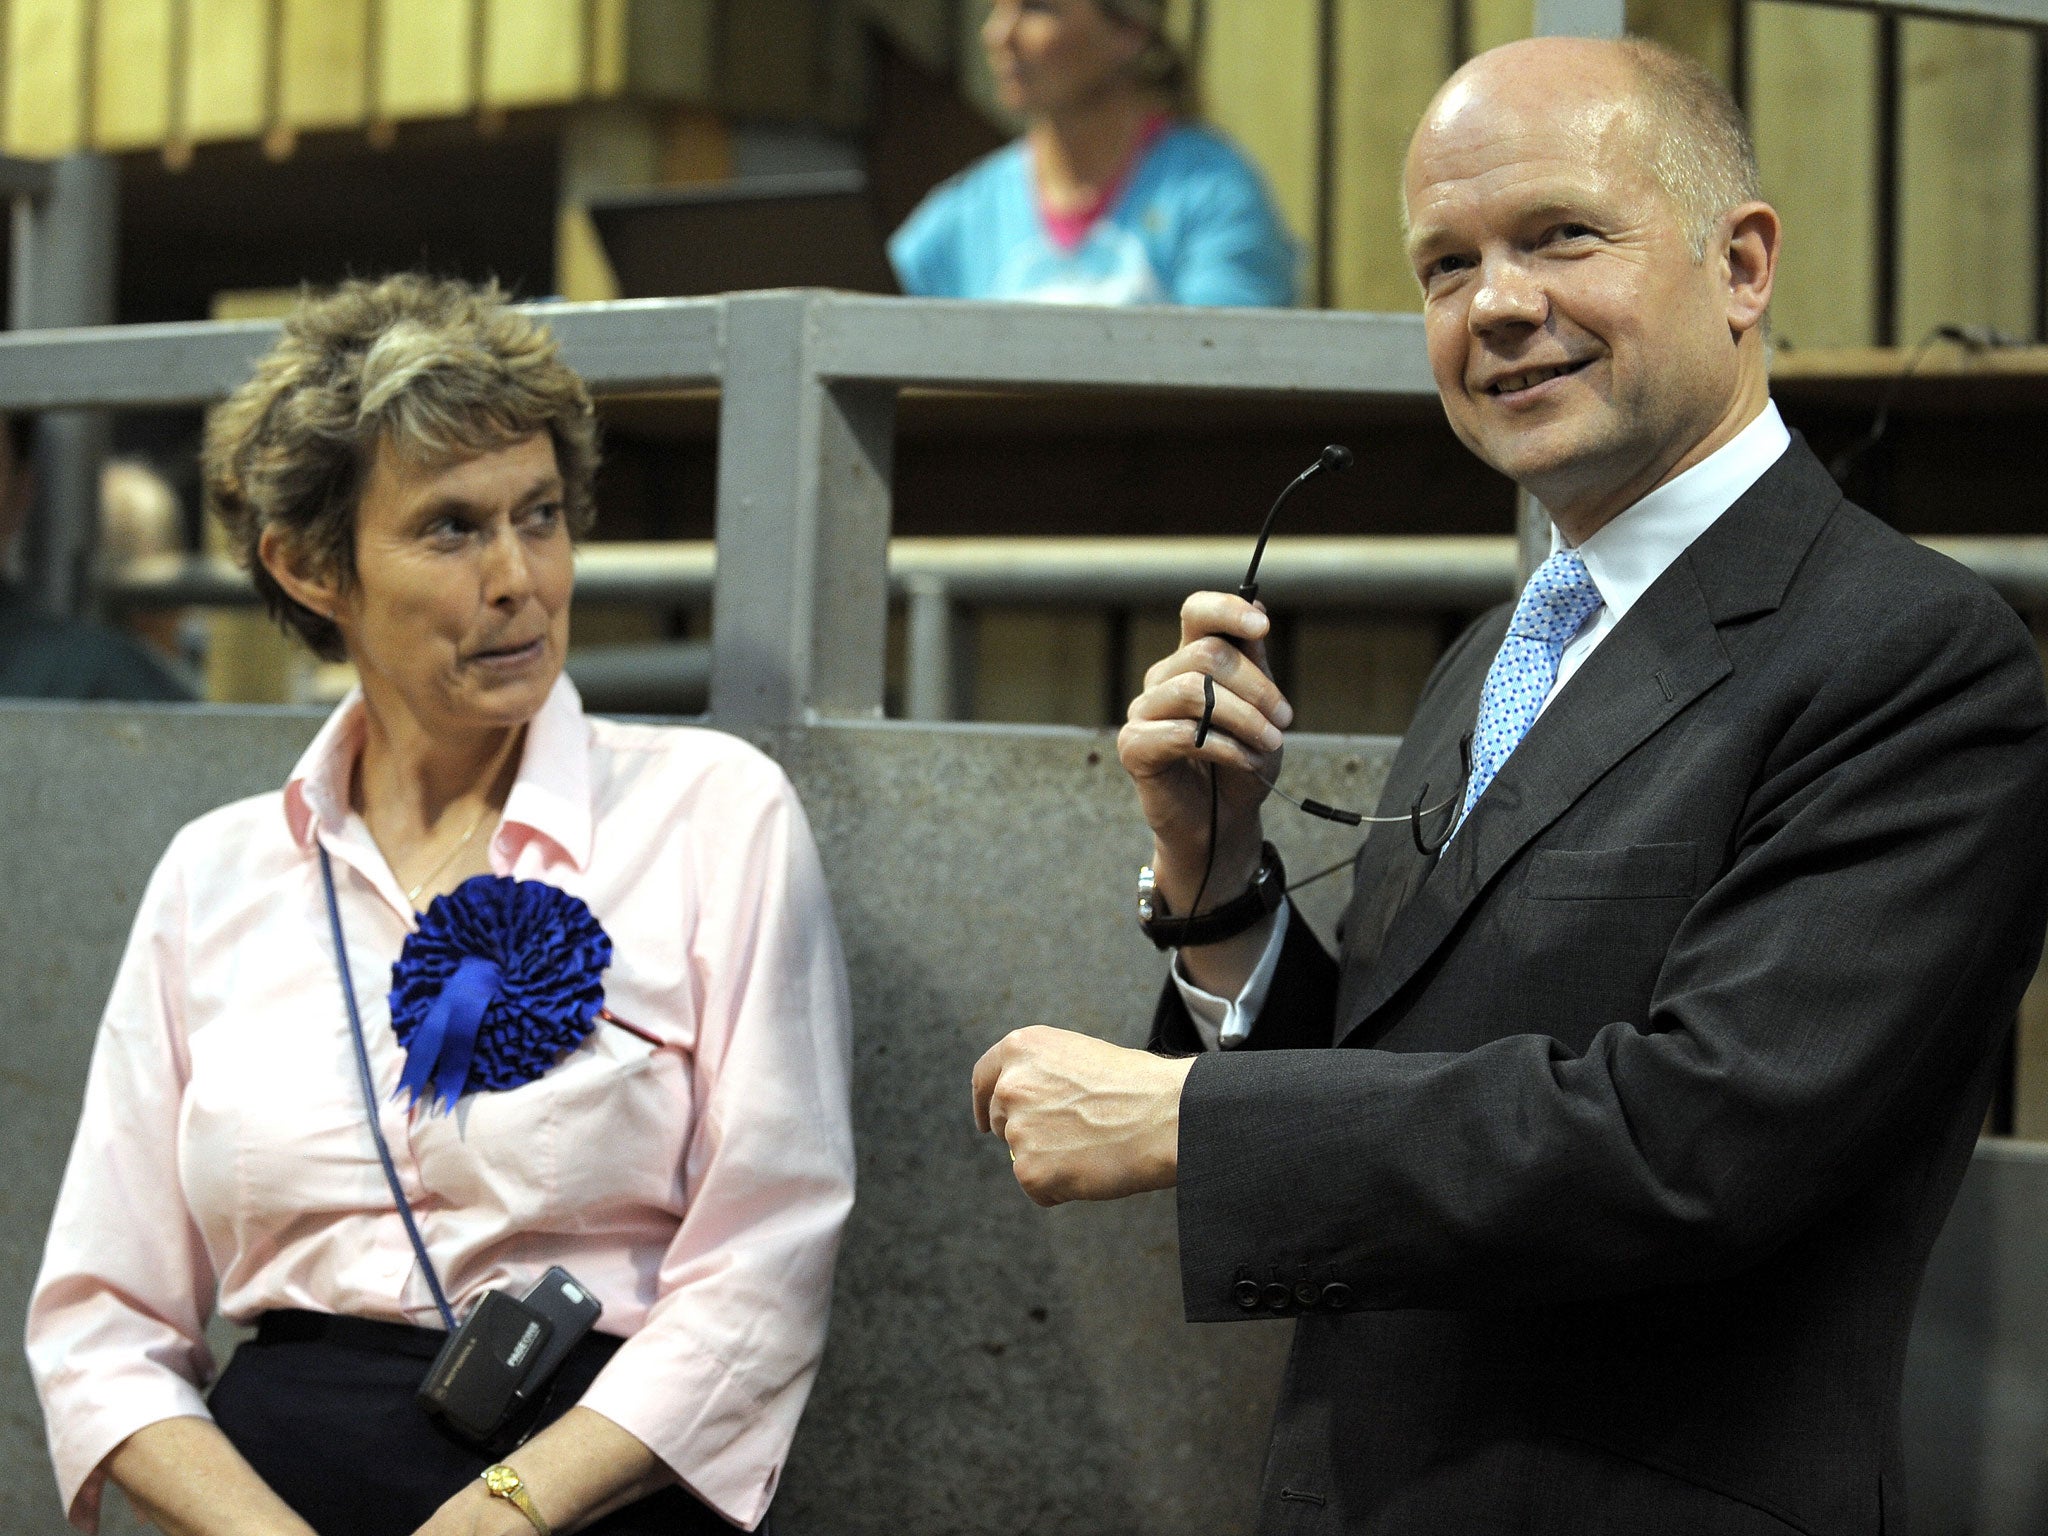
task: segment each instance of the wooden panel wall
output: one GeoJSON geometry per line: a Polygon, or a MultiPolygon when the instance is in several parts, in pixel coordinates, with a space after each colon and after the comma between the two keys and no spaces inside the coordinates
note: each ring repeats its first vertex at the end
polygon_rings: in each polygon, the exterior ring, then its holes
{"type": "Polygon", "coordinates": [[[178,93],[180,126],[184,135],[193,142],[250,137],[261,133],[272,117],[272,8],[269,0],[188,0],[188,21],[184,31],[182,85],[178,93]]]}
{"type": "Polygon", "coordinates": [[[518,107],[574,100],[583,94],[586,79],[589,18],[583,0],[484,0],[483,100],[491,106],[518,107]]]}
{"type": "Polygon", "coordinates": [[[167,141],[172,132],[174,12],[173,0],[102,0],[94,33],[94,67],[92,81],[94,142],[109,149],[152,147],[167,141]]]}
{"type": "Polygon", "coordinates": [[[1322,9],[1317,0],[1205,0],[1200,85],[1208,115],[1264,168],[1281,212],[1304,248],[1308,290],[1318,262],[1314,244],[1320,224],[1322,9]]]}
{"type": "Polygon", "coordinates": [[[1534,0],[1463,0],[1464,55],[1470,57],[1502,44],[1531,36],[1534,30],[1534,0]]]}
{"type": "Polygon", "coordinates": [[[1796,347],[1860,346],[1876,342],[1877,269],[1880,247],[1878,210],[1879,22],[1867,13],[1761,0],[1749,12],[1749,108],[1766,196],[1784,216],[1787,233],[1773,306],[1773,329],[1783,343],[1796,347]]]}
{"type": "Polygon", "coordinates": [[[376,33],[376,109],[379,117],[392,121],[460,114],[476,104],[476,6],[473,0],[379,0],[376,33]]]}
{"type": "Polygon", "coordinates": [[[29,156],[57,156],[85,146],[117,151],[163,146],[171,154],[195,143],[312,131],[465,113],[475,108],[566,104],[618,95],[630,85],[629,54],[642,37],[655,73],[667,72],[665,99],[703,100],[710,87],[709,21],[724,0],[0,0],[0,151],[29,156]]]}
{"type": "Polygon", "coordinates": [[[280,124],[295,131],[347,127],[366,121],[370,97],[369,64],[370,0],[282,0],[278,54],[277,118],[280,124]]]}
{"type": "Polygon", "coordinates": [[[1933,325],[1948,322],[1992,326],[2016,336],[2028,336],[2034,324],[2033,181],[2034,87],[2030,40],[2018,30],[1909,19],[1901,25],[1897,341],[1911,346],[1933,325]]]}
{"type": "Polygon", "coordinates": [[[1733,84],[1736,40],[1736,7],[1742,0],[1625,0],[1626,24],[1630,32],[1662,43],[1703,63],[1726,85],[1733,84]]]}
{"type": "Polygon", "coordinates": [[[90,9],[85,0],[11,0],[5,17],[6,81],[4,120],[6,149],[20,155],[38,156],[62,154],[78,144],[86,128],[87,68],[90,9]]]}
{"type": "Polygon", "coordinates": [[[1385,311],[1418,309],[1419,291],[1406,259],[1402,236],[1402,176],[1407,144],[1424,109],[1455,63],[1456,31],[1453,6],[1401,0],[1341,0],[1337,11],[1331,180],[1329,303],[1336,307],[1385,311]]]}

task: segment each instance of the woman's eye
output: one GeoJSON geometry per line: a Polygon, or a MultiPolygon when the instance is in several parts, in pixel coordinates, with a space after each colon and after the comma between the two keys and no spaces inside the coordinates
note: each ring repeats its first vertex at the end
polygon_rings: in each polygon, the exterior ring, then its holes
{"type": "Polygon", "coordinates": [[[461,520],[451,517],[434,518],[426,527],[425,534],[428,539],[436,544],[447,545],[458,543],[467,535],[468,527],[461,520]]]}
{"type": "Polygon", "coordinates": [[[1592,238],[1596,232],[1590,227],[1580,223],[1565,223],[1556,227],[1553,233],[1555,238],[1569,241],[1592,238]]]}

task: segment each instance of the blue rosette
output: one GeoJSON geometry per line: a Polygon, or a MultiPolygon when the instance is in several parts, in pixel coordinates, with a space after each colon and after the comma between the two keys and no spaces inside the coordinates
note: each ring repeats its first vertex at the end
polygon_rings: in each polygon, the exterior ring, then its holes
{"type": "Polygon", "coordinates": [[[583,900],[545,883],[479,874],[431,903],[393,966],[390,1007],[393,1030],[407,1054],[399,1091],[410,1093],[410,1106],[452,1106],[465,1092],[516,1088],[537,1079],[591,1035],[606,1001],[601,978],[613,955],[609,937],[583,900]]]}

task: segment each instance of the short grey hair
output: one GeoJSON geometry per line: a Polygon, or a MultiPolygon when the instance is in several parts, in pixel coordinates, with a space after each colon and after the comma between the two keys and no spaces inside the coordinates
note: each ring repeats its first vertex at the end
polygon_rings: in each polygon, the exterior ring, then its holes
{"type": "Polygon", "coordinates": [[[263,532],[274,526],[313,564],[353,584],[356,506],[380,444],[386,442],[416,462],[439,465],[548,432],[565,489],[566,523],[573,538],[587,532],[594,518],[598,431],[591,397],[544,325],[511,307],[495,283],[481,285],[403,273],[375,282],[349,281],[326,293],[307,289],[252,377],[210,414],[202,456],[205,498],[274,618],[325,660],[345,659],[338,626],[291,598],[261,562],[263,532]]]}
{"type": "Polygon", "coordinates": [[[1761,199],[1761,176],[1750,131],[1741,110],[1725,87],[1699,62],[1653,40],[1631,36],[1618,43],[1634,70],[1648,118],[1650,168],[1662,189],[1676,203],[1694,260],[1702,260],[1723,216],[1739,205],[1761,199]]]}

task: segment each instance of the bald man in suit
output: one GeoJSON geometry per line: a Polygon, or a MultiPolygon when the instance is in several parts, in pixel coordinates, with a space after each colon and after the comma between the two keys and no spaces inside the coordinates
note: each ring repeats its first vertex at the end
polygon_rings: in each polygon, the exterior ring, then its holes
{"type": "Polygon", "coordinates": [[[1010,1034],[975,1069],[976,1115],[1009,1143],[1022,1188],[1042,1204],[1176,1186],[1185,1310],[1193,1321],[1290,1318],[1296,1334],[1260,1495],[1261,1533],[1851,1534],[1904,1530],[1897,1404],[1916,1287],[1985,1113],[2001,1040],[2040,951],[2048,845],[2048,705],[2028,632],[1984,584],[1851,506],[1770,404],[1763,330],[1781,237],[1736,108],[1698,68],[1647,44],[1545,39],[1491,51],[1457,72],[1416,130],[1405,173],[1409,241],[1439,393],[1463,442],[1542,501],[1555,523],[1551,554],[1515,603],[1482,617],[1441,659],[1391,769],[1380,814],[1405,813],[1423,785],[1460,787],[1422,840],[1397,824],[1366,840],[1335,960],[1288,908],[1240,895],[1274,883],[1259,814],[1292,713],[1264,668],[1265,615],[1223,593],[1188,600],[1179,649],[1151,670],[1119,744],[1154,836],[1155,936],[1180,946],[1147,1054],[1049,1027],[1010,1034]]]}

